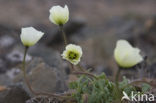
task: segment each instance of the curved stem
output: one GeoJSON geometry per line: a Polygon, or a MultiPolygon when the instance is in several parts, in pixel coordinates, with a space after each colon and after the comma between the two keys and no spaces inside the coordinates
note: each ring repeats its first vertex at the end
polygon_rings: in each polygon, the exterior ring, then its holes
{"type": "Polygon", "coordinates": [[[60,25],[59,27],[63,37],[64,43],[66,46],[67,44],[67,38],[63,28],[63,25],[60,25]]]}
{"type": "Polygon", "coordinates": [[[71,72],[74,71],[76,71],[76,69],[75,69],[73,64],[69,63],[69,64],[71,68],[71,72]]]}
{"type": "Polygon", "coordinates": [[[79,64],[77,65],[81,71],[86,72],[86,70],[79,64]]]}
{"type": "Polygon", "coordinates": [[[131,82],[127,85],[125,86],[131,85],[143,83],[146,83],[154,87],[156,86],[156,84],[154,80],[141,79],[140,80],[136,80],[131,82]]]}
{"type": "Polygon", "coordinates": [[[96,79],[98,79],[96,76],[90,73],[86,72],[72,72],[73,74],[80,75],[86,75],[92,77],[96,79]]]}
{"type": "MultiPolygon", "coordinates": [[[[81,75],[86,75],[92,77],[96,79],[98,79],[95,75],[86,71],[78,64],[79,68],[82,68],[80,69],[82,72],[77,71],[73,71],[72,74],[81,75]]],[[[73,65],[72,68],[74,70],[75,70],[73,65]]]]}
{"type": "Polygon", "coordinates": [[[26,76],[25,63],[26,56],[28,49],[28,47],[25,47],[24,55],[22,64],[23,66],[23,70],[22,68],[23,71],[24,79],[26,83],[26,84],[31,92],[35,95],[36,94],[33,90],[26,76]]]}
{"type": "Polygon", "coordinates": [[[28,49],[28,47],[25,47],[24,55],[22,65],[22,72],[23,70],[24,79],[26,83],[26,84],[31,92],[35,95],[43,95],[53,97],[65,98],[69,98],[71,96],[63,96],[56,94],[47,93],[43,92],[36,92],[32,89],[31,84],[30,84],[28,79],[27,79],[25,65],[26,56],[28,49]]]}
{"type": "Polygon", "coordinates": [[[36,95],[39,95],[37,96],[42,95],[50,97],[63,98],[71,98],[71,96],[63,96],[58,94],[54,94],[43,92],[36,92],[35,96],[36,95]]]}

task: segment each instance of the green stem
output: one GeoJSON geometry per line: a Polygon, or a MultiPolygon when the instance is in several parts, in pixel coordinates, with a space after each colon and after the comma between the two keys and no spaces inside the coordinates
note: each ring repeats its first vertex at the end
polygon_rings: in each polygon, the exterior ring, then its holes
{"type": "Polygon", "coordinates": [[[63,28],[63,25],[60,25],[59,27],[63,37],[64,43],[65,45],[69,44],[67,42],[67,38],[63,28]]]}
{"type": "Polygon", "coordinates": [[[72,72],[72,74],[81,75],[86,75],[92,77],[96,79],[98,79],[96,76],[90,73],[86,72],[79,72],[75,71],[77,72],[72,72]]]}
{"type": "Polygon", "coordinates": [[[156,85],[155,81],[153,80],[152,79],[153,83],[148,80],[144,79],[139,79],[141,80],[136,80],[131,82],[122,88],[126,88],[127,86],[140,84],[143,83],[149,84],[151,86],[155,87],[156,85]]]}
{"type": "Polygon", "coordinates": [[[79,64],[77,65],[81,71],[86,72],[86,70],[79,64]]]}
{"type": "Polygon", "coordinates": [[[70,67],[72,73],[73,70],[74,71],[76,71],[76,69],[75,69],[73,64],[69,63],[69,64],[71,68],[70,67]]]}
{"type": "Polygon", "coordinates": [[[26,83],[26,84],[31,92],[35,95],[36,94],[33,90],[27,78],[26,73],[25,65],[26,55],[29,47],[26,46],[25,48],[23,60],[22,64],[23,66],[22,70],[23,70],[24,79],[26,83]]]}
{"type": "Polygon", "coordinates": [[[121,91],[119,87],[119,77],[121,72],[121,68],[119,66],[115,77],[115,81],[117,94],[117,98],[121,98],[121,91]]]}
{"type": "Polygon", "coordinates": [[[115,77],[115,82],[117,87],[119,88],[119,78],[121,70],[119,66],[118,69],[118,70],[115,77]]]}
{"type": "Polygon", "coordinates": [[[81,71],[82,72],[77,71],[79,72],[75,71],[77,72],[73,72],[73,74],[82,75],[86,75],[92,77],[96,79],[98,79],[94,74],[90,73],[83,68],[80,64],[76,65],[78,66],[81,71]]]}

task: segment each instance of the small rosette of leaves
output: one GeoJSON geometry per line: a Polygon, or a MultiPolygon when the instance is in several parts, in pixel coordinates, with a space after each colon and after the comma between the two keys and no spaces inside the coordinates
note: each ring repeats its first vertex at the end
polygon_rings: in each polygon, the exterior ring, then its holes
{"type": "Polygon", "coordinates": [[[84,103],[85,99],[87,98],[87,102],[90,103],[109,103],[113,101],[114,99],[114,97],[112,93],[114,88],[114,83],[113,83],[106,79],[106,78],[105,74],[101,74],[101,75],[97,77],[99,79],[90,79],[89,77],[85,76],[80,76],[79,80],[74,82],[71,82],[70,84],[70,88],[75,90],[76,91],[73,95],[73,96],[77,101],[79,103],[84,103]],[[84,98],[84,94],[85,96],[86,98],[84,98]]]}
{"type": "MultiPolygon", "coordinates": [[[[104,73],[98,76],[97,75],[97,79],[91,79],[87,76],[83,76],[85,75],[79,77],[79,80],[72,82],[69,85],[70,89],[72,89],[76,91],[72,94],[73,98],[75,98],[78,103],[111,103],[117,100],[121,100],[122,95],[122,91],[125,91],[129,96],[131,92],[132,91],[136,92],[138,91],[136,87],[131,85],[127,85],[129,84],[129,80],[124,77],[123,79],[124,80],[119,83],[119,89],[117,92],[117,88],[114,82],[108,80],[105,75],[104,73]],[[118,93],[119,92],[121,93],[118,93]]],[[[150,87],[146,85],[145,84],[142,88],[141,86],[141,91],[146,92],[150,87]]]]}

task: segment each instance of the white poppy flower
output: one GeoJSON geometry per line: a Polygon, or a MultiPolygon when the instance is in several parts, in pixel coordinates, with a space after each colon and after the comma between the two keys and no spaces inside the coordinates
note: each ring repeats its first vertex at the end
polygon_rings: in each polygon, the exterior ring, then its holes
{"type": "Polygon", "coordinates": [[[128,41],[124,40],[118,40],[116,46],[115,50],[114,51],[114,56],[117,63],[120,67],[129,68],[134,66],[139,63],[143,61],[143,57],[138,53],[140,53],[140,49],[132,47],[129,43],[128,41]]]}
{"type": "Polygon", "coordinates": [[[80,46],[72,44],[68,44],[70,45],[67,45],[65,50],[64,50],[62,55],[63,59],[65,59],[75,65],[77,65],[80,61],[80,59],[82,55],[82,50],[80,46]]]}
{"type": "Polygon", "coordinates": [[[64,8],[60,6],[54,6],[49,10],[50,14],[49,18],[51,22],[52,22],[57,25],[62,25],[66,23],[69,19],[69,12],[68,7],[66,4],[64,8]]]}
{"type": "Polygon", "coordinates": [[[21,36],[20,34],[21,40],[24,46],[29,46],[27,47],[32,46],[38,42],[44,34],[43,32],[39,31],[32,27],[25,27],[27,28],[22,28],[21,31],[21,36]]]}

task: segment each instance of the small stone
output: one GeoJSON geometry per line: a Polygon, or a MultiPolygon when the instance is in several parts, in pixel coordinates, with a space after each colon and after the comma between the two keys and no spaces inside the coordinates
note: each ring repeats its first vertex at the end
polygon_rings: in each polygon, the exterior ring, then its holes
{"type": "Polygon", "coordinates": [[[20,71],[20,69],[16,68],[12,68],[12,69],[7,71],[6,74],[10,79],[13,79],[20,71]]]}
{"type": "Polygon", "coordinates": [[[0,103],[26,103],[24,102],[30,98],[26,92],[20,87],[16,86],[12,86],[14,87],[11,87],[7,89],[0,92],[0,103]]]}
{"type": "Polygon", "coordinates": [[[0,47],[3,48],[7,48],[12,46],[15,42],[14,38],[11,37],[7,35],[3,36],[0,38],[0,47]]]}
{"type": "MultiPolygon", "coordinates": [[[[6,58],[7,64],[7,65],[12,67],[17,65],[18,63],[22,63],[23,59],[23,55],[24,57],[23,53],[17,50],[12,50],[11,52],[7,54],[5,58],[6,58]]],[[[29,55],[26,56],[26,61],[30,61],[31,60],[31,56],[29,55]]]]}
{"type": "Polygon", "coordinates": [[[6,70],[6,64],[3,59],[0,59],[0,73],[4,73],[6,70]]]}

